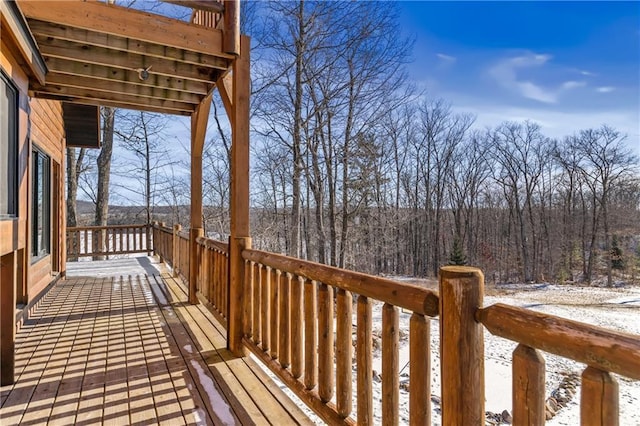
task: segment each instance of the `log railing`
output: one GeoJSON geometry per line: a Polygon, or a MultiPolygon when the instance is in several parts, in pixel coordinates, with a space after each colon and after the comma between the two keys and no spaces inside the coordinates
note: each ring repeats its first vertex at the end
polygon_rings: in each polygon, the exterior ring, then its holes
{"type": "Polygon", "coordinates": [[[197,283],[197,289],[201,296],[213,306],[223,319],[227,319],[228,313],[228,288],[229,266],[229,249],[228,244],[205,238],[197,238],[199,265],[200,265],[197,283]]]}
{"type": "Polygon", "coordinates": [[[121,255],[139,253],[151,252],[152,244],[149,232],[149,226],[145,224],[140,224],[136,225],[119,225],[99,226],[67,227],[67,255],[69,260],[73,260],[85,256],[100,256],[121,255]]]}
{"type": "Polygon", "coordinates": [[[245,261],[245,308],[244,341],[251,351],[276,373],[284,383],[329,424],[373,424],[372,335],[372,303],[382,301],[382,424],[399,424],[399,309],[412,311],[409,330],[411,350],[409,366],[411,372],[409,412],[412,424],[428,424],[430,420],[430,371],[429,318],[438,315],[438,296],[431,290],[376,277],[256,250],[244,250],[242,254],[245,261]],[[352,389],[353,346],[355,345],[356,389],[352,389]],[[352,320],[354,298],[356,313],[356,325],[352,320]],[[355,405],[357,415],[351,415],[355,405]]]}
{"type": "Polygon", "coordinates": [[[173,228],[166,227],[164,223],[153,222],[152,229],[154,243],[153,252],[159,256],[161,262],[165,262],[172,268],[174,277],[182,276],[188,283],[189,279],[189,264],[190,260],[189,235],[187,231],[182,231],[181,225],[174,225],[173,228]]]}
{"type": "Polygon", "coordinates": [[[640,380],[640,339],[636,336],[612,331],[570,320],[502,304],[496,304],[479,310],[476,314],[477,319],[493,334],[519,343],[513,354],[513,381],[512,385],[513,399],[513,423],[517,425],[540,425],[545,423],[545,362],[539,350],[577,361],[586,365],[581,378],[581,424],[595,424],[618,425],[619,409],[618,386],[611,372],[636,380],[640,380]]]}
{"type": "MultiPolygon", "coordinates": [[[[442,424],[485,424],[484,330],[519,344],[513,354],[513,425],[540,425],[545,423],[545,377],[543,351],[586,364],[583,374],[580,405],[582,425],[618,425],[618,389],[612,373],[640,381],[640,337],[503,304],[483,307],[484,277],[478,269],[466,267],[441,267],[439,293],[416,286],[247,248],[241,252],[245,265],[240,282],[243,286],[242,317],[243,343],[319,416],[329,424],[374,424],[373,353],[374,304],[381,304],[382,340],[381,403],[382,424],[400,424],[399,310],[409,311],[409,424],[430,424],[431,402],[430,317],[439,316],[441,380],[442,385],[441,404],[442,424]]],[[[227,244],[199,237],[197,287],[201,295],[229,322],[229,249],[227,244]]],[[[173,228],[173,257],[178,245],[185,244],[179,254],[188,254],[188,239],[173,228]]],[[[171,245],[163,243],[155,249],[165,260],[176,259],[163,252],[171,245]]],[[[167,228],[154,226],[154,232],[172,232],[167,228]]]]}

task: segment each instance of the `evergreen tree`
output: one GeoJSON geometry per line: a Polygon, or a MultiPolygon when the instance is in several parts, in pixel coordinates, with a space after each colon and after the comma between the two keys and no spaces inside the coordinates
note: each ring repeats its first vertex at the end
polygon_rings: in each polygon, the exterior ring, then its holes
{"type": "Polygon", "coordinates": [[[624,264],[621,247],[619,247],[618,238],[615,234],[612,239],[612,245],[610,253],[611,257],[611,264],[613,269],[621,270],[624,269],[624,264]]]}
{"type": "Polygon", "coordinates": [[[453,244],[452,250],[449,257],[449,265],[467,265],[467,260],[463,250],[460,242],[458,238],[455,238],[453,244]]]}

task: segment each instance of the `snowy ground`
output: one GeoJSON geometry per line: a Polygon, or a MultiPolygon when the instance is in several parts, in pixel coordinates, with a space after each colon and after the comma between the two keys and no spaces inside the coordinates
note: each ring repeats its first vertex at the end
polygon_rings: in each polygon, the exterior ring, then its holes
{"type": "MultiPolygon", "coordinates": [[[[581,287],[568,285],[536,284],[532,285],[505,285],[487,289],[485,306],[500,302],[600,326],[613,330],[640,335],[640,287],[623,286],[615,288],[581,287]]],[[[511,412],[511,357],[516,344],[485,332],[485,354],[486,410],[494,413],[511,412]]],[[[640,425],[640,382],[619,377],[620,425],[640,425]]],[[[580,375],[585,366],[576,362],[545,353],[546,367],[546,398],[556,391],[563,380],[580,375]]],[[[432,319],[431,324],[432,396],[433,424],[441,424],[440,412],[438,403],[440,392],[439,333],[438,319],[432,319]]],[[[577,382],[576,392],[570,400],[547,424],[552,425],[579,425],[579,410],[580,392],[579,381],[571,379],[577,382]]],[[[400,318],[401,335],[400,350],[401,383],[409,380],[409,352],[408,337],[410,313],[401,313],[400,318]]],[[[374,412],[376,423],[381,423],[381,410],[380,406],[381,382],[374,377],[374,402],[376,406],[374,412]]],[[[408,392],[401,389],[400,394],[401,404],[400,408],[401,424],[408,424],[408,392]]],[[[374,324],[374,335],[381,331],[381,304],[375,304],[373,310],[374,324]]],[[[381,351],[375,350],[373,370],[381,372],[381,351]]],[[[324,423],[310,412],[311,417],[319,424],[324,423]]],[[[355,373],[354,369],[354,390],[355,386],[355,373]]]]}

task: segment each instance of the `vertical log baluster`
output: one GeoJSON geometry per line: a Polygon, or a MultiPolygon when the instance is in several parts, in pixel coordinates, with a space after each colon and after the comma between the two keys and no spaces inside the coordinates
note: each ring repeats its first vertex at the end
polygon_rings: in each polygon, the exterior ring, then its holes
{"type": "Polygon", "coordinates": [[[352,312],[352,297],[351,293],[342,289],[337,289],[336,312],[336,404],[338,414],[343,417],[348,417],[352,409],[352,312]]]}
{"type": "Polygon", "coordinates": [[[545,363],[544,359],[538,351],[520,343],[513,352],[512,375],[513,425],[526,425],[539,426],[545,424],[545,363]]]}
{"type": "Polygon", "coordinates": [[[223,314],[222,295],[223,297],[223,287],[225,286],[225,282],[223,278],[224,270],[223,272],[224,264],[224,259],[219,252],[216,255],[217,260],[216,271],[215,298],[216,300],[216,308],[220,314],[223,314]]]}
{"type": "Polygon", "coordinates": [[[225,254],[224,258],[224,262],[223,269],[225,271],[222,288],[223,288],[223,297],[222,302],[224,307],[225,317],[226,318],[228,314],[229,302],[228,304],[229,292],[229,277],[230,272],[229,267],[229,255],[225,254]]]}
{"type": "Polygon", "coordinates": [[[253,274],[254,269],[252,263],[252,262],[245,260],[244,285],[245,293],[244,298],[243,321],[243,335],[250,338],[252,334],[252,327],[253,285],[254,285],[253,274]]]}
{"type": "Polygon", "coordinates": [[[270,348],[270,340],[271,332],[270,328],[271,324],[270,299],[270,269],[269,267],[262,265],[261,278],[262,283],[261,288],[262,292],[261,296],[262,308],[262,347],[263,351],[268,352],[270,348]]]}
{"type": "Polygon", "coordinates": [[[357,344],[356,348],[357,366],[357,424],[366,426],[373,424],[373,401],[372,378],[372,305],[370,299],[364,296],[358,296],[357,301],[357,344]]]}
{"type": "Polygon", "coordinates": [[[431,424],[431,402],[430,397],[431,393],[430,384],[431,377],[430,354],[430,326],[428,321],[424,315],[413,313],[410,320],[410,384],[410,400],[409,404],[410,420],[410,424],[422,424],[426,425],[431,424]]]}
{"type": "Polygon", "coordinates": [[[283,271],[282,271],[279,278],[279,328],[278,332],[279,336],[278,353],[280,364],[283,368],[287,368],[290,364],[290,351],[291,313],[289,308],[290,304],[290,282],[291,278],[289,274],[283,271]]]}
{"type": "Polygon", "coordinates": [[[304,332],[305,336],[304,341],[305,367],[304,365],[304,383],[307,390],[313,389],[317,385],[318,363],[318,357],[317,310],[317,284],[310,279],[306,279],[304,285],[304,332]]]}
{"type": "Polygon", "coordinates": [[[279,306],[278,302],[280,285],[279,287],[279,279],[281,272],[275,268],[271,269],[270,278],[270,301],[271,323],[270,329],[271,333],[270,340],[270,356],[274,359],[278,359],[279,327],[279,306]]]}
{"type": "Polygon", "coordinates": [[[591,367],[587,367],[582,374],[581,380],[582,382],[580,407],[581,409],[581,426],[618,426],[619,422],[619,399],[618,384],[612,376],[607,372],[591,367]]]}
{"type": "Polygon", "coordinates": [[[201,291],[206,299],[208,300],[210,299],[209,288],[210,284],[209,283],[210,278],[209,271],[209,267],[211,251],[206,245],[202,245],[201,248],[202,254],[201,259],[202,263],[200,268],[202,277],[201,291]]]}
{"type": "Polygon", "coordinates": [[[334,349],[333,318],[333,288],[320,282],[318,288],[318,384],[319,388],[318,391],[321,401],[325,403],[332,399],[334,391],[333,387],[334,383],[333,367],[334,349]]]}
{"type": "Polygon", "coordinates": [[[254,270],[253,275],[254,282],[253,291],[253,317],[252,334],[253,342],[258,346],[261,342],[261,306],[262,308],[261,299],[261,287],[262,283],[261,278],[262,269],[259,263],[254,263],[253,266],[254,270]]]}
{"type": "Polygon", "coordinates": [[[291,290],[291,303],[290,307],[291,317],[291,371],[294,378],[301,378],[304,364],[303,343],[304,318],[303,307],[303,297],[302,282],[300,277],[296,275],[292,277],[290,282],[291,290]]]}
{"type": "Polygon", "coordinates": [[[382,312],[382,422],[386,425],[399,425],[399,420],[399,323],[398,308],[385,302],[382,312]]]}

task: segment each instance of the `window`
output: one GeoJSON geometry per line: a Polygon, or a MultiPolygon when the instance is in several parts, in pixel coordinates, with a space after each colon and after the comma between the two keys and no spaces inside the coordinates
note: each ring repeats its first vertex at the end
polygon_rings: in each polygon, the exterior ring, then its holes
{"type": "Polygon", "coordinates": [[[50,202],[50,158],[38,150],[34,150],[32,157],[33,204],[32,211],[32,254],[34,258],[44,256],[50,252],[50,215],[51,211],[50,202]]]}
{"type": "Polygon", "coordinates": [[[3,72],[0,72],[0,180],[0,220],[17,216],[17,161],[18,143],[17,128],[18,92],[9,79],[3,72]]]}

